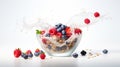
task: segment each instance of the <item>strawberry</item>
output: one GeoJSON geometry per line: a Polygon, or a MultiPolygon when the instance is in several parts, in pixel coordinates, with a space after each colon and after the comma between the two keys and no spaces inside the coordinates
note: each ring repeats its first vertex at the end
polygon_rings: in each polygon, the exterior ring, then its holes
{"type": "Polygon", "coordinates": [[[42,36],[45,32],[44,29],[43,31],[41,31],[42,36]]]}
{"type": "Polygon", "coordinates": [[[19,49],[15,49],[14,52],[14,57],[16,58],[20,57],[21,53],[22,53],[20,49],[18,48],[19,49]]]}

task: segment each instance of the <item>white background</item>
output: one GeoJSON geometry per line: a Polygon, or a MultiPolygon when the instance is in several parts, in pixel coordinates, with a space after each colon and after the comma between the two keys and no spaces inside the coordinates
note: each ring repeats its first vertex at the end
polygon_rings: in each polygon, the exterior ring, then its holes
{"type": "MultiPolygon", "coordinates": [[[[117,61],[120,61],[120,60],[115,60],[120,56],[119,52],[120,46],[119,48],[120,42],[120,25],[120,18],[119,20],[120,15],[119,0],[77,0],[0,0],[0,65],[2,66],[1,62],[5,62],[8,63],[10,62],[14,65],[11,61],[12,59],[14,60],[12,53],[14,49],[19,47],[20,48],[24,50],[29,49],[33,50],[34,51],[35,49],[41,47],[36,39],[35,31],[33,30],[29,31],[28,33],[22,32],[20,31],[21,27],[21,23],[23,23],[23,17],[26,17],[28,21],[28,22],[32,20],[34,22],[40,18],[45,19],[51,24],[57,22],[62,22],[62,23],[66,22],[74,15],[78,13],[83,10],[94,12],[95,11],[99,11],[100,13],[108,15],[112,19],[105,19],[99,22],[94,25],[90,26],[87,32],[87,28],[83,28],[83,34],[82,39],[76,51],[80,51],[82,49],[88,49],[101,50],[105,48],[111,51],[115,51],[118,52],[119,55],[118,56],[115,54],[109,54],[114,56],[110,56],[106,62],[107,64],[106,65],[112,64],[112,62],[110,62],[112,60],[116,61],[116,63],[114,61],[113,65],[118,65],[117,64],[118,62],[117,61]],[[109,61],[109,62],[108,64],[107,61],[109,61]],[[113,59],[109,59],[112,58],[113,57],[113,59]]],[[[105,61],[98,59],[96,59],[92,60],[92,61],[98,63],[95,65],[91,62],[87,65],[96,66],[99,65],[99,62],[105,66],[103,62],[105,61]]],[[[83,62],[76,60],[74,60],[70,62],[75,62],[77,63],[72,65],[74,65],[78,64],[79,67],[79,63],[88,62],[87,60],[83,60],[83,62]]],[[[31,63],[35,64],[39,66],[40,65],[31,61],[30,63],[31,63]]],[[[60,59],[56,59],[55,57],[55,61],[59,60],[62,61],[60,59]]],[[[52,61],[54,60],[49,60],[45,62],[52,61]]],[[[106,59],[102,57],[101,59],[106,59]]],[[[22,62],[21,60],[19,63],[22,62]]],[[[67,64],[72,64],[70,63],[69,63],[67,64]]],[[[68,60],[67,58],[66,61],[68,60]]]]}

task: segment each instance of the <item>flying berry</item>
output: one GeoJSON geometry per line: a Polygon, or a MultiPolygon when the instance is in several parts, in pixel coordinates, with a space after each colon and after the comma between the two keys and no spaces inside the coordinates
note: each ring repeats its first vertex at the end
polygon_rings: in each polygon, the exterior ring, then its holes
{"type": "Polygon", "coordinates": [[[100,13],[99,12],[95,12],[94,15],[96,18],[100,16],[100,13]]]}
{"type": "Polygon", "coordinates": [[[86,18],[85,17],[84,22],[85,24],[89,24],[90,23],[90,19],[86,18]]]}

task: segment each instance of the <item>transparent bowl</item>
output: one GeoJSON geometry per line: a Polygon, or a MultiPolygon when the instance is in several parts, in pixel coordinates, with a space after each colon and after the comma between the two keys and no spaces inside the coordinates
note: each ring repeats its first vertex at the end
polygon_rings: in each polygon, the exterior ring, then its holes
{"type": "Polygon", "coordinates": [[[44,33],[44,35],[37,34],[37,39],[39,42],[42,48],[48,55],[53,56],[71,56],[71,55],[73,52],[77,47],[80,42],[82,34],[83,33],[79,34],[74,34],[74,27],[72,30],[72,35],[66,40],[64,40],[55,36],[50,37],[46,37],[45,34],[47,33],[44,33]]]}

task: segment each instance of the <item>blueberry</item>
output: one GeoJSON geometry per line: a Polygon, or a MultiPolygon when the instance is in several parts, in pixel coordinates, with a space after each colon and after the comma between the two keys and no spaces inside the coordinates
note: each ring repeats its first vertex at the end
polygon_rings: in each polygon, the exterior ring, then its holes
{"type": "Polygon", "coordinates": [[[39,52],[35,52],[34,54],[36,57],[40,55],[40,53],[39,52]]]}
{"type": "Polygon", "coordinates": [[[28,55],[25,54],[23,58],[26,59],[28,59],[28,55]]]}
{"type": "Polygon", "coordinates": [[[29,56],[28,57],[32,58],[33,56],[33,54],[31,53],[27,55],[29,56]]]}
{"type": "Polygon", "coordinates": [[[75,58],[79,57],[78,56],[77,52],[76,54],[75,52],[72,56],[75,58]]]}
{"type": "Polygon", "coordinates": [[[65,30],[62,30],[62,34],[65,35],[66,34],[65,30]]]}
{"type": "Polygon", "coordinates": [[[22,57],[25,59],[28,59],[28,55],[24,53],[22,53],[21,56],[22,57]]]}
{"type": "Polygon", "coordinates": [[[60,23],[56,25],[60,26],[59,27],[63,24],[60,23]]]}
{"type": "Polygon", "coordinates": [[[50,34],[48,33],[44,36],[49,37],[50,37],[50,34]]]}
{"type": "Polygon", "coordinates": [[[62,30],[62,28],[60,26],[57,30],[57,32],[61,32],[62,30]]]}
{"type": "Polygon", "coordinates": [[[22,52],[21,57],[24,57],[25,53],[23,53],[22,52]]]}
{"type": "Polygon", "coordinates": [[[48,45],[48,49],[51,49],[51,45],[48,45]]]}
{"type": "Polygon", "coordinates": [[[62,50],[66,50],[67,48],[67,46],[65,45],[61,47],[62,50]]]}
{"type": "Polygon", "coordinates": [[[66,35],[62,35],[62,39],[67,40],[68,38],[66,35]]]}
{"type": "Polygon", "coordinates": [[[44,53],[41,49],[40,51],[39,55],[40,54],[44,53]]]}
{"type": "Polygon", "coordinates": [[[73,42],[77,42],[77,38],[75,38],[73,42]]]}
{"type": "Polygon", "coordinates": [[[106,50],[105,48],[102,52],[105,54],[109,53],[108,52],[107,48],[106,50]]]}
{"type": "Polygon", "coordinates": [[[71,43],[67,41],[64,43],[69,44],[71,43]]]}
{"type": "Polygon", "coordinates": [[[65,25],[61,25],[61,27],[63,30],[67,27],[65,25]]]}
{"type": "Polygon", "coordinates": [[[60,46],[59,48],[57,45],[56,50],[58,51],[62,50],[60,46]]]}
{"type": "Polygon", "coordinates": [[[84,56],[88,53],[87,52],[83,50],[79,53],[83,56],[84,56]]]}

